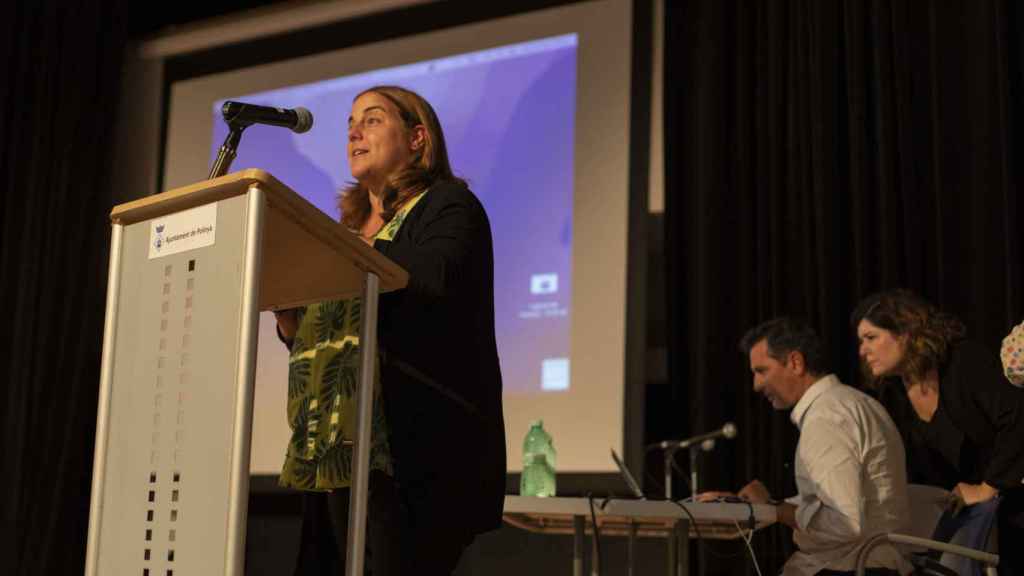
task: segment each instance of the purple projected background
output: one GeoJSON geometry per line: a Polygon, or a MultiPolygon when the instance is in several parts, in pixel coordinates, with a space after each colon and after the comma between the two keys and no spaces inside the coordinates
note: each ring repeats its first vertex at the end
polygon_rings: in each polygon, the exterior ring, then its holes
{"type": "MultiPolygon", "coordinates": [[[[570,34],[270,91],[226,99],[283,108],[306,107],[314,114],[314,127],[306,134],[294,134],[286,129],[255,125],[246,130],[231,170],[258,167],[267,170],[337,221],[337,193],[351,178],[345,156],[348,114],[355,95],[374,85],[396,84],[418,92],[434,106],[443,126],[454,172],[467,180],[489,215],[494,239],[496,329],[505,393],[569,390],[571,258],[577,35],[570,34]]],[[[211,162],[228,132],[219,112],[224,100],[214,103],[214,131],[211,149],[211,162]]]]}

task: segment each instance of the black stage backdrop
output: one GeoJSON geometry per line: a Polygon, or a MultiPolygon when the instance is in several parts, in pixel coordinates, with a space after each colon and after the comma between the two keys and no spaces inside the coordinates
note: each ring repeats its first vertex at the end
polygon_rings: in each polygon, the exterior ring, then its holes
{"type": "MultiPolygon", "coordinates": [[[[671,399],[687,417],[647,426],[684,434],[710,430],[733,418],[741,436],[705,459],[703,486],[736,488],[749,477],[760,477],[778,494],[792,490],[791,456],[796,436],[792,424],[750,394],[745,360],[735,351],[735,341],[749,325],[782,312],[806,314],[829,340],[839,374],[849,381],[855,374],[854,344],[845,319],[856,299],[878,287],[909,286],[965,319],[972,333],[994,348],[1012,323],[1024,317],[1020,183],[1022,119],[1022,9],[1011,0],[979,0],[963,3],[666,0],[665,33],[666,223],[671,399]]],[[[5,183],[0,215],[0,269],[9,343],[0,349],[3,368],[0,515],[0,557],[5,575],[74,574],[83,570],[106,275],[113,128],[126,30],[121,2],[7,2],[0,13],[0,173],[5,183]]],[[[765,574],[774,572],[790,549],[788,531],[776,527],[754,537],[765,574]]],[[[724,560],[710,554],[711,573],[751,570],[744,557],[724,560]]]]}
{"type": "MultiPolygon", "coordinates": [[[[1023,6],[1012,0],[978,0],[955,2],[777,0],[756,2],[693,0],[667,3],[665,66],[666,257],[669,316],[669,378],[684,434],[703,432],[735,419],[741,435],[704,459],[703,487],[737,489],[750,478],[761,478],[777,497],[795,493],[791,462],[797,434],[786,413],[773,413],[768,403],[753,394],[746,360],[735,347],[744,330],[777,314],[805,316],[827,340],[836,371],[846,382],[857,381],[855,341],[847,317],[859,298],[882,288],[911,288],[965,321],[971,334],[997,352],[1000,340],[1023,315],[1024,204],[1019,197],[1024,117],[1021,38],[1023,6]]],[[[764,573],[774,573],[792,549],[790,531],[778,526],[754,537],[764,573]]],[[[710,573],[751,571],[746,558],[720,559],[710,554],[710,573]]]]}
{"type": "Polygon", "coordinates": [[[112,133],[120,85],[119,72],[125,37],[121,3],[112,1],[29,2],[17,0],[0,8],[0,62],[4,62],[0,91],[0,177],[4,182],[0,216],[0,302],[4,303],[8,343],[0,348],[0,364],[3,368],[2,417],[0,513],[0,573],[16,575],[81,574],[86,543],[110,224],[107,218],[112,202],[109,183],[112,133]]]}

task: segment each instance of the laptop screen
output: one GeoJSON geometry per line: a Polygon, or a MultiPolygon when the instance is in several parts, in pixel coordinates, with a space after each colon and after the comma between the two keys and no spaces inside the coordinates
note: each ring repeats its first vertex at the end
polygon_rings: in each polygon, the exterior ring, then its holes
{"type": "Polygon", "coordinates": [[[639,499],[645,499],[644,494],[636,480],[626,467],[614,449],[611,451],[611,455],[620,472],[633,494],[639,499]]]}

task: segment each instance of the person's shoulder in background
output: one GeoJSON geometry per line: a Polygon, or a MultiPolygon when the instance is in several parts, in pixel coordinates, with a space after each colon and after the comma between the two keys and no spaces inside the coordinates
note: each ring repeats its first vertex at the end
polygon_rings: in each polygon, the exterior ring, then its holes
{"type": "Polygon", "coordinates": [[[1024,388],[1024,322],[1022,322],[1014,327],[1010,332],[1003,340],[1000,354],[1005,375],[1008,381],[1013,385],[1019,388],[1024,388]]]}

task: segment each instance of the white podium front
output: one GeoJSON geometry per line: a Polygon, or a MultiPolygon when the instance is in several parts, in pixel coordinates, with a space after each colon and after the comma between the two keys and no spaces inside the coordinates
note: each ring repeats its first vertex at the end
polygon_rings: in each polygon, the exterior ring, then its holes
{"type": "Polygon", "coordinates": [[[408,274],[264,171],[246,170],[118,206],[111,212],[112,232],[86,568],[86,575],[180,576],[243,573],[248,492],[252,404],[259,311],[363,295],[362,354],[350,524],[349,573],[361,574],[363,556],[377,298],[378,291],[404,288],[408,274]]]}
{"type": "Polygon", "coordinates": [[[776,507],[768,505],[729,503],[703,503],[685,502],[677,504],[668,501],[586,498],[505,496],[504,519],[507,524],[533,532],[552,534],[573,534],[575,538],[573,570],[574,576],[583,576],[583,539],[588,530],[592,532],[594,518],[602,536],[624,536],[629,538],[629,574],[633,573],[633,542],[636,537],[659,537],[668,540],[668,572],[670,576],[684,576],[688,571],[688,538],[693,535],[703,538],[730,539],[742,537],[741,532],[762,528],[776,522],[776,507]]]}

